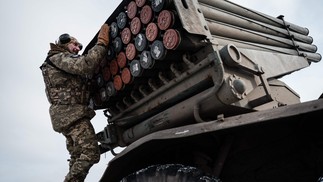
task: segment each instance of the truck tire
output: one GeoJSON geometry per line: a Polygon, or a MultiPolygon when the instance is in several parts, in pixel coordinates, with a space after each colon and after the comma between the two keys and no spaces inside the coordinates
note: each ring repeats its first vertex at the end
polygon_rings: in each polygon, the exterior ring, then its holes
{"type": "Polygon", "coordinates": [[[211,176],[205,174],[196,168],[194,167],[186,166],[179,164],[165,164],[163,165],[153,165],[135,172],[122,179],[121,182],[221,182],[221,180],[215,177],[211,177],[211,176]]]}

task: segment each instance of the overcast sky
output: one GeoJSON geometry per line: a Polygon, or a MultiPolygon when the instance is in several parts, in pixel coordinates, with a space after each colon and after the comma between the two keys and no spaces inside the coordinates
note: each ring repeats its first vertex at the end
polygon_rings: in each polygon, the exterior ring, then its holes
{"type": "MultiPolygon", "coordinates": [[[[48,109],[49,105],[44,90],[44,84],[39,67],[45,59],[50,43],[55,41],[61,33],[68,33],[75,37],[86,46],[113,11],[122,0],[57,0],[53,1],[35,0],[15,0],[7,1],[1,0],[0,4],[1,42],[0,46],[1,50],[0,82],[1,86],[0,103],[1,126],[0,131],[1,148],[0,153],[0,181],[7,182],[16,182],[20,181],[31,182],[55,182],[62,181],[68,169],[67,160],[69,156],[65,147],[65,138],[52,130],[48,109]]],[[[321,14],[323,5],[323,0],[271,0],[267,1],[253,0],[234,0],[236,3],[272,16],[285,15],[285,20],[309,29],[310,34],[314,39],[314,44],[318,46],[318,51],[322,56],[323,43],[321,14]]],[[[300,94],[302,101],[317,99],[323,91],[323,65],[322,61],[295,73],[283,79],[290,87],[300,94]]],[[[92,168],[85,182],[94,182],[99,180],[112,156],[108,153],[101,156],[101,161],[92,168]]],[[[97,115],[92,121],[96,131],[101,131],[106,124],[106,120],[101,111],[97,111],[97,115]]]]}

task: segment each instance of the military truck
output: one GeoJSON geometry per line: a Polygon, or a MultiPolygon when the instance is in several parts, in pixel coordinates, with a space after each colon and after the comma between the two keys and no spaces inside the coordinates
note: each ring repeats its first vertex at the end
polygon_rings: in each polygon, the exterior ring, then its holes
{"type": "MultiPolygon", "coordinates": [[[[280,80],[284,76],[307,67],[320,61],[321,57],[307,28],[286,21],[283,16],[273,17],[226,0],[123,0],[105,22],[110,25],[110,43],[109,51],[91,78],[92,87],[91,104],[96,110],[102,110],[107,118],[107,126],[97,134],[102,154],[109,151],[116,156],[110,161],[100,181],[105,182],[128,181],[195,181],[254,182],[269,181],[322,181],[323,171],[323,134],[322,130],[323,102],[322,96],[316,100],[301,102],[298,94],[290,87],[280,80]],[[119,153],[114,152],[117,147],[125,148],[119,153]]],[[[95,36],[86,48],[84,54],[97,42],[95,36]]]]}

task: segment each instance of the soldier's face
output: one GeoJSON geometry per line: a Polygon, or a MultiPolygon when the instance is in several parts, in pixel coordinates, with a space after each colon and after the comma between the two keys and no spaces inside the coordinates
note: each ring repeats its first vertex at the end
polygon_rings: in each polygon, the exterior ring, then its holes
{"type": "Polygon", "coordinates": [[[80,50],[79,44],[80,43],[76,42],[73,41],[69,43],[68,46],[69,51],[74,54],[78,54],[78,53],[80,50]]]}

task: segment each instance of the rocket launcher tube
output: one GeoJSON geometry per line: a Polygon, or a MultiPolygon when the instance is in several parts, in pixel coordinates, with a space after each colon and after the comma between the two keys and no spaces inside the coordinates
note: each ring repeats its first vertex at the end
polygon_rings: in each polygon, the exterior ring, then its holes
{"type": "Polygon", "coordinates": [[[280,53],[292,55],[301,55],[311,62],[318,62],[321,60],[322,56],[318,53],[312,53],[304,51],[298,51],[294,49],[285,48],[267,45],[263,44],[248,42],[246,42],[234,39],[213,35],[220,47],[223,46],[230,44],[233,44],[240,48],[255,50],[280,53]]]}
{"type": "Polygon", "coordinates": [[[292,37],[296,40],[306,43],[310,44],[313,42],[313,38],[296,32],[290,31],[289,32],[286,28],[282,28],[278,27],[265,23],[261,22],[234,14],[229,12],[226,12],[217,8],[203,5],[205,4],[200,4],[200,7],[202,11],[205,18],[208,19],[224,23],[251,30],[264,33],[271,35],[282,37],[292,37]]]}
{"type": "Polygon", "coordinates": [[[310,31],[306,28],[302,27],[299,26],[282,20],[262,13],[254,10],[249,9],[229,1],[225,0],[198,0],[199,3],[202,3],[215,7],[234,13],[241,16],[245,17],[265,23],[275,26],[280,27],[284,27],[288,26],[291,30],[302,34],[304,35],[308,35],[310,31]]]}
{"type": "Polygon", "coordinates": [[[266,34],[245,29],[228,25],[225,25],[219,22],[209,21],[207,21],[208,26],[212,35],[216,35],[235,39],[248,42],[251,42],[274,46],[288,48],[292,48],[294,47],[304,51],[313,52],[313,53],[317,51],[317,47],[314,45],[308,44],[301,42],[297,41],[293,41],[290,39],[275,36],[266,34]]]}

